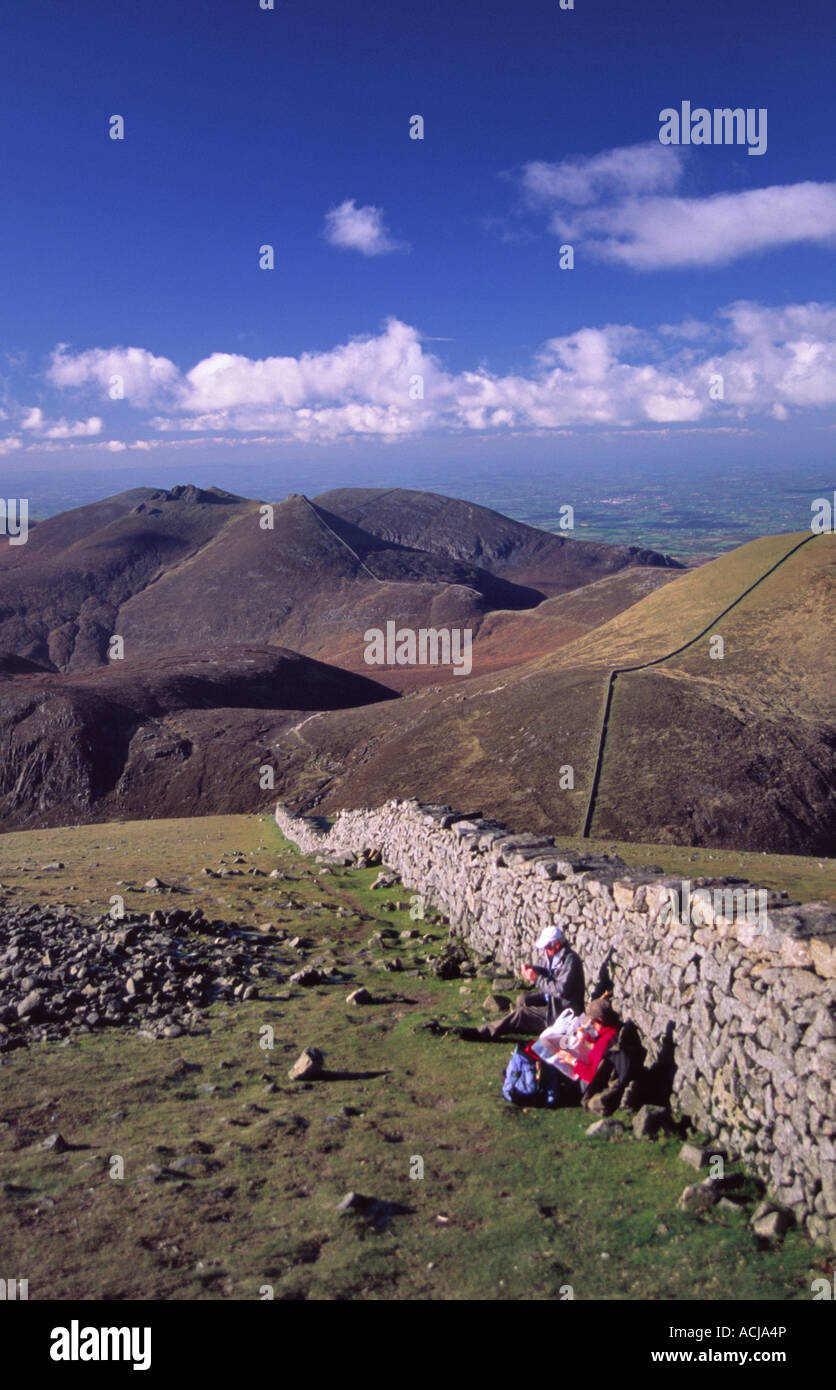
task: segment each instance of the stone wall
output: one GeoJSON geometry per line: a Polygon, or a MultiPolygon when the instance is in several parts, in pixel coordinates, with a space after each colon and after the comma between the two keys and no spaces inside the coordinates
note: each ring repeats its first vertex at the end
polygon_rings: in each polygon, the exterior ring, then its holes
{"type": "MultiPolygon", "coordinates": [[[[279,830],[305,853],[379,851],[385,863],[399,872],[405,885],[448,916],[453,931],[478,952],[489,953],[501,968],[516,971],[533,954],[533,942],[545,924],[561,924],[583,961],[589,987],[609,952],[616,1009],[638,1026],[651,1066],[668,1038],[675,1066],[671,1101],[673,1108],[763,1178],[771,1198],[788,1207],[813,1238],[836,1248],[836,914],[829,904],[790,905],[782,894],[769,894],[767,915],[756,923],[718,914],[708,902],[692,913],[700,925],[684,925],[671,915],[669,888],[681,889],[681,879],[628,868],[618,859],[559,850],[547,836],[511,833],[498,822],[412,801],[393,801],[374,810],[341,812],[334,822],[294,816],[280,805],[274,814],[279,830]]],[[[699,879],[695,884],[731,882],[699,879]]]]}

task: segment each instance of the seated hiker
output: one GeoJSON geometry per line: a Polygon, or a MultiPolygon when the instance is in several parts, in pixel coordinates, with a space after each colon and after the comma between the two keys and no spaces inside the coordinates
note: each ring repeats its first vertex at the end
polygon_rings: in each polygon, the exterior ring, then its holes
{"type": "Polygon", "coordinates": [[[621,1025],[615,1038],[603,1057],[594,1077],[584,1094],[582,1103],[590,1112],[607,1116],[619,1108],[638,1109],[648,1097],[648,1075],[644,1069],[646,1053],[635,1024],[628,1020],[621,1025]]]}
{"type": "Polygon", "coordinates": [[[491,1041],[511,1033],[531,1036],[538,1035],[569,1007],[576,1015],[582,1012],[585,986],[583,968],[580,958],[567,944],[564,932],[559,926],[544,928],[534,945],[545,952],[547,962],[546,966],[524,965],[522,973],[529,985],[541,980],[541,990],[520,995],[515,1009],[501,1018],[478,1028],[463,1028],[458,1030],[459,1037],[467,1041],[491,1041]]]}
{"type": "Polygon", "coordinates": [[[570,1079],[580,1083],[581,1093],[585,1092],[593,1081],[617,1035],[621,1021],[606,997],[593,1000],[573,1032],[557,1037],[551,1045],[541,1037],[533,1046],[536,1052],[570,1079]]]}

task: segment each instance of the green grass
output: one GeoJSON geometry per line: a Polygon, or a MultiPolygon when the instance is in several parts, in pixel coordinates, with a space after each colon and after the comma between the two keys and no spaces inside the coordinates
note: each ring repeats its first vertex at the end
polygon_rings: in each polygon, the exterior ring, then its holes
{"type": "MultiPolygon", "coordinates": [[[[351,980],[307,990],[280,984],[273,998],[213,1010],[205,1034],[152,1043],[115,1030],[7,1054],[0,1072],[0,1151],[7,1196],[0,1213],[3,1276],[29,1279],[31,1299],[259,1299],[268,1285],[277,1299],[561,1299],[570,1287],[576,1299],[804,1299],[826,1260],[795,1230],[774,1250],[758,1250],[742,1212],[714,1211],[703,1218],[675,1211],[678,1195],[697,1175],[676,1157],[680,1141],[589,1140],[586,1111],[515,1111],[500,1098],[500,1078],[511,1044],[477,1047],[415,1029],[426,1020],[477,1021],[492,980],[438,982],[418,958],[439,952],[447,939],[445,927],[382,909],[382,901],[410,898],[406,890],[370,891],[376,869],[323,875],[282,839],[270,819],[219,817],[201,821],[116,825],[4,837],[42,863],[52,856],[48,837],[69,836],[74,859],[56,879],[72,873],[96,899],[110,884],[96,877],[106,853],[123,865],[133,854],[137,875],[177,878],[183,892],[169,901],[205,907],[219,895],[234,902],[241,922],[284,921],[315,942],[306,959],[332,958],[351,980]],[[265,871],[276,864],[294,880],[200,878],[198,868],[239,847],[265,871]],[[296,1090],[285,1074],[302,1046],[322,1046],[329,1071],[355,1073],[296,1090]],[[404,1207],[383,1229],[334,1208],[349,1189],[404,1207]],[[147,1181],[146,1168],[188,1154],[194,1140],[213,1146],[211,1171],[147,1181]],[[382,926],[418,928],[435,940],[366,944],[382,926]],[[40,1153],[36,1142],[58,1129],[75,1148],[62,1155],[40,1153]],[[362,983],[382,1002],[350,1010],[344,996],[362,983]],[[391,973],[372,964],[398,954],[405,970],[391,973]],[[301,907],[280,912],[270,902],[289,893],[301,907]],[[124,1158],[124,1180],[108,1176],[112,1155],[124,1158]],[[264,1024],[276,1030],[272,1051],[258,1046],[264,1024]],[[423,1160],[423,1179],[409,1177],[416,1156],[423,1160]],[[338,1115],[343,1105],[361,1112],[350,1119],[338,1115]]],[[[50,901],[66,900],[55,883],[50,901]]]]}
{"type": "Polygon", "coordinates": [[[734,876],[745,878],[767,888],[786,892],[791,899],[801,902],[826,901],[836,902],[836,860],[829,858],[782,855],[698,847],[620,841],[604,838],[584,838],[561,835],[557,840],[560,847],[584,852],[616,854],[630,867],[656,865],[666,873],[687,878],[734,876]]]}

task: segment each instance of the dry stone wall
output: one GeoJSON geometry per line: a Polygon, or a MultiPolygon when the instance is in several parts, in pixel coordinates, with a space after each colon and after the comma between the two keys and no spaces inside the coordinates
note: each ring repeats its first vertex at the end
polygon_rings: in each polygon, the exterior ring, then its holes
{"type": "Polygon", "coordinates": [[[379,851],[385,864],[399,872],[405,885],[448,916],[452,930],[477,951],[490,954],[501,969],[515,971],[532,956],[534,940],[545,925],[560,924],[583,960],[589,988],[610,950],[615,1007],[638,1027],[651,1066],[665,1047],[674,1054],[672,1107],[763,1178],[771,1198],[787,1207],[813,1238],[836,1249],[836,914],[828,903],[789,905],[782,895],[770,894],[765,917],[755,923],[723,915],[704,902],[686,926],[670,913],[670,888],[681,889],[681,880],[649,870],[629,870],[620,859],[559,850],[548,836],[512,833],[496,820],[411,801],[392,801],[377,809],[340,812],[333,824],[316,817],[296,817],[280,804],[274,816],[280,831],[306,854],[379,851]]]}

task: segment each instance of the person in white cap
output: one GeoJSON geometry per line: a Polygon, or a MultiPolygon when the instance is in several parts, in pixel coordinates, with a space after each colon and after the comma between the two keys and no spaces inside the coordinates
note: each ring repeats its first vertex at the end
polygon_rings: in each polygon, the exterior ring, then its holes
{"type": "Polygon", "coordinates": [[[458,1029],[460,1038],[469,1041],[490,1041],[510,1033],[535,1037],[557,1019],[564,1009],[571,1008],[576,1015],[583,1014],[585,983],[582,962],[577,954],[567,946],[563,930],[556,925],[543,929],[534,945],[545,952],[547,966],[523,965],[522,976],[529,985],[541,980],[541,990],[518,996],[516,1008],[496,1021],[477,1028],[458,1029]]]}

